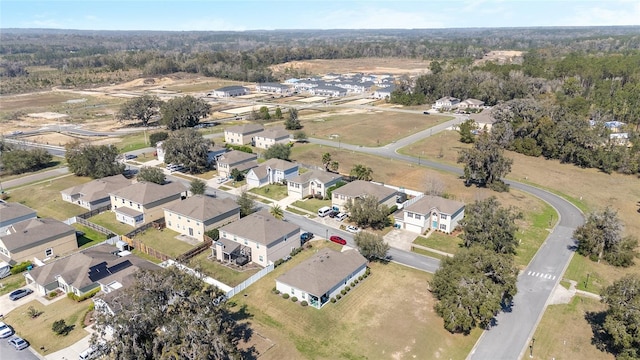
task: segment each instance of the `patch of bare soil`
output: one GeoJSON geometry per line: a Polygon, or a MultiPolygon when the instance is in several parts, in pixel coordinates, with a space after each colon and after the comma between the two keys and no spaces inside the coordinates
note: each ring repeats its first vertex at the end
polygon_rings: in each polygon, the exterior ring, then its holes
{"type": "Polygon", "coordinates": [[[359,59],[344,59],[322,60],[295,61],[274,65],[270,67],[275,74],[284,73],[286,69],[292,69],[305,72],[311,74],[324,74],[333,72],[342,73],[352,73],[357,72],[377,74],[392,74],[396,75],[407,74],[420,74],[428,72],[430,62],[414,59],[386,58],[363,58],[359,59]]]}
{"type": "Polygon", "coordinates": [[[484,55],[483,58],[474,62],[475,65],[480,65],[486,62],[494,62],[500,64],[507,64],[514,63],[518,62],[522,60],[523,52],[521,51],[504,50],[500,51],[491,51],[484,55]]]}

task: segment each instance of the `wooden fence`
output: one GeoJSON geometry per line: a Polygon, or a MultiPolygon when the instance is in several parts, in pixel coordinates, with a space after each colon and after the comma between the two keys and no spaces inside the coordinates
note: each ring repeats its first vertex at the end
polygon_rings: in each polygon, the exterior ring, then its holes
{"type": "Polygon", "coordinates": [[[103,212],[111,210],[111,205],[108,205],[92,210],[76,216],[78,218],[87,219],[91,217],[99,214],[103,212]]]}
{"type": "Polygon", "coordinates": [[[181,263],[185,263],[190,259],[207,250],[212,246],[213,242],[213,241],[210,237],[206,236],[205,237],[205,241],[201,244],[180,255],[175,260],[181,263]]]}
{"type": "Polygon", "coordinates": [[[87,227],[97,231],[101,233],[106,234],[108,238],[114,236],[113,232],[110,230],[102,226],[93,223],[85,219],[80,217],[76,217],[76,222],[81,224],[87,227]]]}
{"type": "Polygon", "coordinates": [[[171,259],[171,256],[165,254],[157,250],[146,245],[142,242],[136,239],[131,238],[126,235],[122,235],[121,240],[126,242],[130,246],[139,251],[145,254],[153,257],[162,261],[165,261],[171,259]]]}

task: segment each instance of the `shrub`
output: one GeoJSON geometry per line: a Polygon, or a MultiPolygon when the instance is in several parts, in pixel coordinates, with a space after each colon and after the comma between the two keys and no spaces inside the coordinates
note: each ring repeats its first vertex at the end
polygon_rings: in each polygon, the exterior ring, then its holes
{"type": "Polygon", "coordinates": [[[52,325],[52,329],[56,334],[61,335],[68,335],[69,331],[71,330],[69,326],[66,323],[64,319],[63,319],[55,321],[52,325]]]}
{"type": "Polygon", "coordinates": [[[330,300],[331,303],[335,303],[337,301],[336,298],[332,297],[330,300]]]}
{"type": "Polygon", "coordinates": [[[368,276],[369,275],[371,271],[369,267],[367,267],[365,272],[365,276],[368,276]]]}
{"type": "Polygon", "coordinates": [[[339,292],[343,295],[346,295],[346,288],[344,288],[339,292]]]}
{"type": "Polygon", "coordinates": [[[303,301],[299,304],[304,307],[308,306],[308,302],[307,301],[303,301]]]}
{"type": "Polygon", "coordinates": [[[297,302],[298,300],[298,298],[294,296],[292,297],[291,298],[292,303],[293,302],[297,302]]]}
{"type": "Polygon", "coordinates": [[[274,264],[274,268],[279,266],[283,264],[285,261],[283,259],[279,259],[275,261],[274,264]]]}
{"type": "Polygon", "coordinates": [[[362,281],[364,277],[361,275],[357,278],[361,281],[362,281]]]}
{"type": "Polygon", "coordinates": [[[389,215],[391,215],[397,211],[398,209],[397,205],[394,205],[389,208],[388,216],[389,215]]]}
{"type": "Polygon", "coordinates": [[[275,290],[275,294],[277,295],[281,293],[280,292],[279,290],[275,290]]]}
{"type": "Polygon", "coordinates": [[[351,290],[350,286],[346,286],[344,290],[347,292],[351,290]]]}
{"type": "Polygon", "coordinates": [[[350,284],[351,287],[355,287],[355,282],[351,282],[351,286],[350,284]]]}
{"type": "Polygon", "coordinates": [[[342,296],[339,294],[337,294],[336,297],[337,300],[340,300],[342,296]]]}
{"type": "Polygon", "coordinates": [[[36,318],[42,314],[43,312],[36,309],[35,307],[31,306],[30,306],[27,311],[27,315],[28,314],[30,318],[36,318]]]}
{"type": "Polygon", "coordinates": [[[30,266],[32,266],[32,263],[30,261],[26,261],[18,264],[11,268],[11,274],[16,274],[24,272],[30,266]]]}
{"type": "Polygon", "coordinates": [[[80,302],[93,297],[94,296],[100,291],[100,287],[99,287],[92,290],[81,296],[79,296],[71,292],[67,293],[67,297],[77,302],[80,302]]]}
{"type": "Polygon", "coordinates": [[[157,142],[165,140],[168,138],[168,132],[156,132],[158,133],[154,133],[150,134],[149,138],[150,144],[151,147],[155,147],[157,144],[157,142]]]}
{"type": "Polygon", "coordinates": [[[56,291],[52,291],[48,293],[47,297],[50,298],[54,298],[59,294],[56,291]]]}
{"type": "Polygon", "coordinates": [[[283,293],[282,296],[284,299],[288,299],[289,298],[289,294],[287,293],[283,293]]]}
{"type": "Polygon", "coordinates": [[[276,287],[273,287],[272,290],[273,294],[274,293],[277,291],[276,287]]]}

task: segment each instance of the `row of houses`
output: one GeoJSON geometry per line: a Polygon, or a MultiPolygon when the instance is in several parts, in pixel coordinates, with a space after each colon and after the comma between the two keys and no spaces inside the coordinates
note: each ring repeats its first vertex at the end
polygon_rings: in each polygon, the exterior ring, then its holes
{"type": "Polygon", "coordinates": [[[234,145],[251,145],[263,149],[267,149],[276,144],[285,144],[291,142],[291,137],[288,131],[283,128],[277,128],[265,129],[261,124],[242,124],[244,125],[233,126],[225,129],[224,134],[226,143],[234,145]]]}
{"type": "Polygon", "coordinates": [[[480,109],[484,107],[484,102],[480,100],[470,98],[462,101],[457,98],[449,96],[445,96],[437,100],[432,106],[433,109],[441,110],[464,109],[480,109]]]}

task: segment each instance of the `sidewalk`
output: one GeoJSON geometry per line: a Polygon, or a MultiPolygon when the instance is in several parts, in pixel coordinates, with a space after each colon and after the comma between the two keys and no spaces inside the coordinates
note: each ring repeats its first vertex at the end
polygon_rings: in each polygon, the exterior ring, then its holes
{"type": "Polygon", "coordinates": [[[78,359],[81,352],[87,349],[90,345],[90,338],[94,331],[92,324],[84,329],[90,333],[87,336],[70,346],[61,350],[55,352],[44,356],[44,359],[49,360],[67,360],[78,359]]]}

